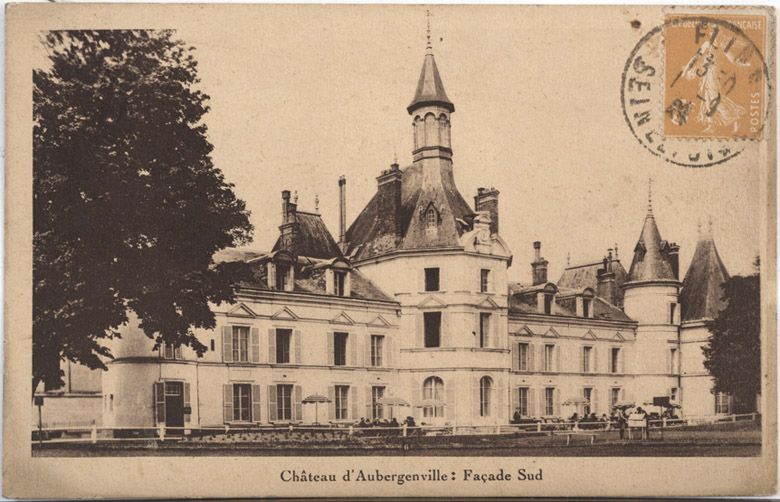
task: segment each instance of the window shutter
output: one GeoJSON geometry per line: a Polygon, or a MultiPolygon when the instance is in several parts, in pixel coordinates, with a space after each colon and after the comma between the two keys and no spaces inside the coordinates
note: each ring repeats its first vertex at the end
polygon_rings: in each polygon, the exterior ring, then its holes
{"type": "Polygon", "coordinates": [[[420,313],[417,317],[417,323],[416,321],[417,326],[416,335],[416,348],[421,348],[425,347],[424,338],[425,331],[424,328],[424,313],[420,313]]]}
{"type": "Polygon", "coordinates": [[[599,404],[598,397],[598,390],[595,388],[593,388],[592,393],[591,400],[592,398],[591,408],[591,412],[594,413],[598,414],[599,409],[598,404],[599,404]]]}
{"type": "Polygon", "coordinates": [[[382,366],[387,367],[393,367],[394,363],[395,350],[392,336],[384,336],[383,340],[383,344],[384,358],[382,366]]]}
{"type": "Polygon", "coordinates": [[[495,382],[491,397],[496,395],[496,404],[494,408],[491,402],[491,407],[496,410],[496,415],[498,419],[502,422],[506,423],[506,420],[502,417],[504,417],[505,407],[505,393],[503,387],[499,382],[495,382]]]}
{"type": "Polygon", "coordinates": [[[619,355],[619,372],[621,373],[625,373],[625,350],[624,348],[620,348],[619,355]]]}
{"type": "Polygon", "coordinates": [[[232,362],[232,326],[224,326],[222,330],[223,360],[225,362],[232,362]]]}
{"type": "MultiPolygon", "coordinates": [[[[183,385],[184,399],[184,408],[191,408],[190,389],[190,384],[185,382],[183,385]]],[[[191,413],[186,413],[185,411],[184,416],[184,423],[191,423],[191,413]]]]}
{"type": "Polygon", "coordinates": [[[373,418],[372,397],[373,397],[372,392],[372,386],[369,385],[366,389],[365,396],[365,417],[369,420],[373,418]]]}
{"type": "Polygon", "coordinates": [[[329,403],[329,420],[335,420],[336,413],[335,412],[336,408],[335,397],[335,386],[328,386],[328,397],[330,401],[329,403]]]}
{"type": "Polygon", "coordinates": [[[511,389],[511,398],[512,406],[511,415],[513,416],[515,412],[519,409],[520,404],[519,403],[519,388],[515,387],[511,389]]]}
{"type": "Polygon", "coordinates": [[[532,417],[536,416],[536,396],[535,389],[529,387],[528,394],[528,416],[532,417]]]}
{"type": "Polygon", "coordinates": [[[164,382],[157,382],[153,384],[155,408],[155,424],[164,423],[166,419],[165,414],[165,405],[164,386],[164,382]]]}
{"type": "Polygon", "coordinates": [[[174,347],[174,359],[181,360],[182,358],[182,347],[179,345],[174,347]]]}
{"type": "Polygon", "coordinates": [[[625,400],[625,389],[621,388],[620,390],[620,394],[621,400],[625,400]]]}
{"type": "Polygon", "coordinates": [[[372,359],[371,357],[372,353],[372,349],[371,344],[372,336],[369,332],[364,338],[364,366],[368,367],[372,366],[372,359]]]}
{"type": "Polygon", "coordinates": [[[580,348],[580,370],[583,374],[585,371],[585,348],[584,346],[580,348]]]}
{"type": "Polygon", "coordinates": [[[269,332],[268,343],[269,348],[268,357],[268,362],[272,364],[277,363],[276,344],[276,329],[269,329],[268,334],[269,332]]]}
{"type": "Polygon", "coordinates": [[[666,369],[665,373],[672,373],[671,366],[671,350],[667,348],[666,353],[666,369]]]}
{"type": "Polygon", "coordinates": [[[445,381],[445,389],[446,405],[444,408],[444,412],[445,416],[451,420],[454,420],[456,417],[456,388],[452,383],[448,384],[445,381]]]}
{"type": "Polygon", "coordinates": [[[259,334],[259,329],[254,327],[250,329],[251,347],[251,362],[256,363],[260,362],[259,334]]]}
{"type": "Polygon", "coordinates": [[[261,398],[260,385],[253,384],[251,387],[252,396],[251,397],[252,417],[251,420],[254,422],[261,422],[261,398]]]}
{"type": "Polygon", "coordinates": [[[424,392],[424,383],[420,383],[418,386],[418,390],[416,394],[417,396],[417,404],[421,404],[425,397],[424,392]]]}
{"type": "Polygon", "coordinates": [[[223,384],[223,414],[224,422],[227,423],[232,422],[234,418],[233,415],[233,388],[232,384],[223,384]]]}
{"type": "Polygon", "coordinates": [[[598,351],[596,346],[595,345],[592,349],[593,361],[593,365],[592,372],[594,373],[598,373],[598,367],[599,369],[598,362],[599,360],[598,355],[598,351]]]}
{"type": "Polygon", "coordinates": [[[534,355],[536,351],[536,349],[535,345],[529,343],[528,348],[528,371],[531,372],[535,371],[535,360],[534,355]]]}
{"type": "Polygon", "coordinates": [[[301,338],[301,334],[300,330],[295,329],[293,332],[294,351],[295,363],[300,365],[302,362],[302,355],[301,338]]]}
{"type": "Polygon", "coordinates": [[[277,420],[277,389],[276,385],[268,385],[268,421],[272,422],[277,420]]]}
{"type": "Polygon", "coordinates": [[[333,366],[334,364],[334,332],[327,332],[327,347],[328,365],[333,366]]]}
{"type": "Polygon", "coordinates": [[[356,366],[357,362],[356,345],[357,337],[355,333],[351,333],[347,335],[347,352],[348,350],[347,359],[347,364],[350,366],[356,366]]]}
{"type": "Polygon", "coordinates": [[[519,371],[519,350],[517,342],[511,342],[511,351],[512,367],[511,365],[513,371],[519,371]]]}
{"type": "Polygon", "coordinates": [[[480,339],[481,323],[480,314],[482,314],[478,311],[474,313],[475,317],[474,328],[472,339],[473,347],[480,347],[480,339]]]}
{"type": "Polygon", "coordinates": [[[350,387],[351,411],[351,419],[356,420],[359,418],[358,413],[359,408],[358,403],[358,388],[354,385],[350,387]]]}
{"type": "Polygon", "coordinates": [[[293,419],[297,421],[303,421],[302,408],[302,387],[299,385],[295,385],[293,391],[294,389],[294,414],[293,419]]]}
{"type": "Polygon", "coordinates": [[[480,417],[481,408],[480,403],[480,376],[476,376],[470,380],[472,380],[471,386],[472,388],[472,395],[473,417],[480,417]]]}
{"type": "Polygon", "coordinates": [[[556,416],[560,417],[561,415],[560,390],[556,388],[553,392],[554,394],[554,406],[556,416]]]}

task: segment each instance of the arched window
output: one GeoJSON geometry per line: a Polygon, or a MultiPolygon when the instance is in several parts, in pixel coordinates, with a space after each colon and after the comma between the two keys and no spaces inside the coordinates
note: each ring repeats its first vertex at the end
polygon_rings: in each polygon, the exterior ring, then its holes
{"type": "Polygon", "coordinates": [[[434,114],[430,113],[424,117],[425,127],[424,126],[425,133],[424,146],[433,146],[438,144],[438,125],[434,114]]]}
{"type": "Polygon", "coordinates": [[[425,214],[425,225],[426,229],[432,229],[437,227],[438,221],[438,215],[436,214],[436,210],[431,206],[425,214]]]}
{"type": "Polygon", "coordinates": [[[480,379],[480,416],[485,417],[490,416],[493,380],[489,376],[485,376],[480,379]]]}
{"type": "Polygon", "coordinates": [[[442,378],[435,376],[431,376],[424,381],[423,386],[423,399],[424,403],[423,410],[423,416],[427,418],[440,417],[444,415],[443,410],[444,384],[442,378]]]}

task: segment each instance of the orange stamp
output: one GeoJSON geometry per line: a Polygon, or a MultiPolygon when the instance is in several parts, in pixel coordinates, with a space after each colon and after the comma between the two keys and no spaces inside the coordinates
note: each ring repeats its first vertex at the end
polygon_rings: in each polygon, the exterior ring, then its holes
{"type": "Polygon", "coordinates": [[[768,89],[766,66],[764,61],[767,17],[759,15],[730,14],[709,14],[699,17],[688,14],[667,14],[664,22],[663,134],[666,138],[729,139],[761,139],[765,127],[768,89]]]}

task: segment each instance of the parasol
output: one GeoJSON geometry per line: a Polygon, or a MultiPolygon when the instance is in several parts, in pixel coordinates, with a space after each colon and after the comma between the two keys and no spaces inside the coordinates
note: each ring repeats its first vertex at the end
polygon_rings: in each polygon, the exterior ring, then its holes
{"type": "Polygon", "coordinates": [[[304,404],[315,404],[315,424],[318,424],[318,405],[321,403],[329,403],[332,401],[327,397],[319,394],[316,394],[305,397],[301,402],[304,404]]]}

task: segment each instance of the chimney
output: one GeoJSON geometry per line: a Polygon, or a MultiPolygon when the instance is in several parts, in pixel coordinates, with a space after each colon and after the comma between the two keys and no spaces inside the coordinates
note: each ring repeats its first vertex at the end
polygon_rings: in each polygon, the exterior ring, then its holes
{"type": "Polygon", "coordinates": [[[338,181],[339,189],[339,238],[338,245],[342,253],[346,253],[346,180],[344,175],[340,176],[338,181]]]}
{"type": "Polygon", "coordinates": [[[401,237],[401,220],[400,216],[402,193],[402,178],[403,174],[396,162],[394,162],[389,169],[383,171],[377,178],[378,188],[377,187],[378,206],[380,213],[377,217],[379,221],[379,235],[393,236],[392,242],[393,247],[401,237]]]}
{"type": "Polygon", "coordinates": [[[679,280],[679,251],[680,247],[675,243],[670,243],[668,251],[668,259],[672,269],[673,274],[676,280],[679,280]]]}
{"type": "Polygon", "coordinates": [[[486,188],[480,187],[474,199],[475,212],[488,211],[491,219],[490,230],[490,234],[498,234],[499,224],[498,201],[499,191],[492,187],[488,189],[486,188]]]}
{"type": "Polygon", "coordinates": [[[548,261],[541,257],[541,242],[536,240],[533,244],[535,255],[535,260],[531,263],[532,269],[533,285],[543,284],[547,282],[547,269],[548,261]]]}
{"type": "Polygon", "coordinates": [[[297,254],[296,245],[296,241],[298,229],[297,214],[297,204],[291,200],[291,195],[289,190],[282,190],[282,223],[279,227],[280,231],[282,248],[294,254],[297,254]]]}
{"type": "Polygon", "coordinates": [[[612,304],[616,306],[617,299],[616,294],[617,292],[615,279],[615,275],[612,268],[612,263],[613,259],[612,254],[612,249],[608,249],[608,254],[603,259],[603,268],[597,271],[597,280],[596,295],[602,298],[612,304]]]}

